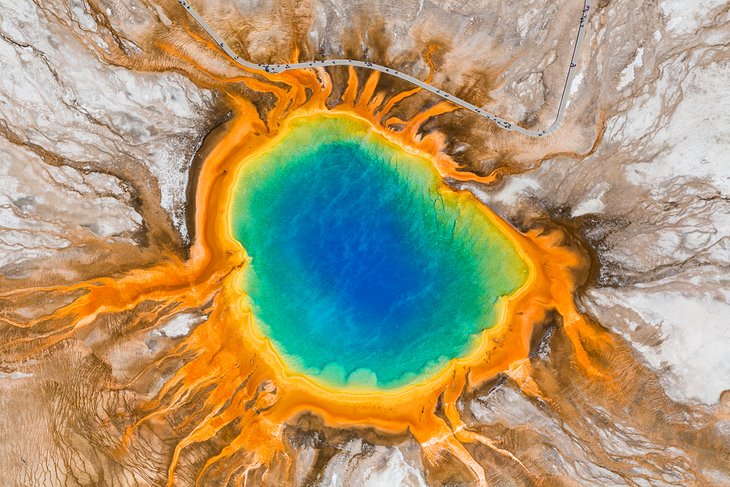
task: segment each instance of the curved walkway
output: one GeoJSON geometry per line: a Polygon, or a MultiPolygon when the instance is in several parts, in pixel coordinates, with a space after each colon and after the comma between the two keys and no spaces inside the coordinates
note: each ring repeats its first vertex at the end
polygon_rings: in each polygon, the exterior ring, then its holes
{"type": "Polygon", "coordinates": [[[190,5],[186,0],[177,0],[228,56],[240,65],[252,70],[270,73],[277,73],[289,70],[333,66],[352,66],[379,71],[404,80],[475,113],[495,123],[504,130],[517,132],[524,135],[534,137],[540,137],[551,134],[558,129],[564,119],[564,113],[568,103],[570,91],[577,67],[579,53],[592,0],[584,0],[584,5],[580,15],[579,26],[559,105],[556,117],[552,124],[544,130],[531,130],[519,126],[480,108],[472,104],[409,75],[388,67],[365,61],[341,59],[284,64],[256,64],[239,57],[190,5]]]}

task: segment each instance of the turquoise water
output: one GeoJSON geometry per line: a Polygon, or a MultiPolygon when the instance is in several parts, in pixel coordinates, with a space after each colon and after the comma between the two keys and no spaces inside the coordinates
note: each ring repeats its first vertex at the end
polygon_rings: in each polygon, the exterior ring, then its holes
{"type": "Polygon", "coordinates": [[[354,385],[387,388],[407,384],[469,351],[479,333],[493,324],[497,299],[516,290],[527,278],[527,267],[511,244],[478,208],[473,198],[457,199],[457,194],[439,186],[439,178],[426,160],[405,153],[368,128],[366,123],[346,116],[320,116],[297,119],[282,140],[242,168],[235,191],[232,212],[232,232],[252,259],[241,283],[258,322],[290,367],[334,386],[354,385]]]}

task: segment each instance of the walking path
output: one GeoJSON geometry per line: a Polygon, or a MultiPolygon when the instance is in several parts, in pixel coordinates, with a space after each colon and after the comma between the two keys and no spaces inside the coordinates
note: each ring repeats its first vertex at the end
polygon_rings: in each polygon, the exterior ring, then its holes
{"type": "Polygon", "coordinates": [[[475,113],[495,123],[504,130],[517,132],[524,135],[534,137],[540,137],[551,134],[558,129],[562,122],[569,99],[569,94],[577,68],[580,48],[583,39],[592,0],[584,0],[584,5],[580,15],[579,26],[559,105],[556,117],[552,124],[544,130],[531,130],[519,126],[480,108],[466,101],[400,71],[370,62],[346,59],[340,59],[284,64],[258,64],[252,63],[238,56],[192,7],[186,0],[177,0],[228,56],[240,65],[252,70],[270,73],[278,73],[289,70],[333,66],[352,66],[379,71],[404,80],[475,113]]]}

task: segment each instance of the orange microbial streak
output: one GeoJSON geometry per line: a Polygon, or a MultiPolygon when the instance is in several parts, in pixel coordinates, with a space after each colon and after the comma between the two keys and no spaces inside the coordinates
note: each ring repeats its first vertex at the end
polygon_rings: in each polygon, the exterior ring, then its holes
{"type": "MultiPolygon", "coordinates": [[[[82,291],[81,297],[44,317],[25,324],[11,322],[15,326],[39,330],[4,344],[4,350],[18,350],[20,355],[57,343],[91,325],[98,315],[133,309],[145,300],[159,303],[156,318],[188,308],[210,305],[209,317],[167,355],[187,359],[147,404],[145,414],[123,434],[120,456],[138,440],[141,427],[163,421],[181,409],[192,411],[185,420],[187,434],[174,448],[168,468],[168,485],[173,485],[183,452],[192,445],[210,440],[226,429],[226,445],[197,472],[198,482],[212,475],[225,479],[244,470],[262,467],[284,473],[265,474],[263,481],[273,484],[285,482],[289,463],[282,438],[285,425],[304,413],[318,414],[329,427],[371,427],[386,433],[410,432],[423,447],[425,461],[435,464],[448,453],[468,466],[478,484],[486,484],[485,473],[463,444],[476,441],[519,463],[515,457],[467,427],[461,418],[456,403],[462,392],[502,373],[510,375],[528,395],[541,397],[541,391],[532,379],[528,354],[534,326],[557,310],[573,346],[575,363],[595,378],[605,378],[604,372],[592,362],[586,349],[601,347],[601,337],[576,309],[572,297],[576,286],[572,271],[582,265],[580,257],[560,244],[565,235],[534,230],[523,235],[484,205],[480,208],[511,240],[530,267],[529,278],[519,291],[500,302],[497,324],[483,333],[477,347],[468,355],[451,361],[440,373],[401,389],[344,391],[329,388],[287,368],[268,338],[261,333],[241,296],[238,277],[247,264],[247,254],[231,233],[229,210],[238,167],[265,150],[287,129],[287,121],[293,117],[327,113],[343,114],[368,121],[373,129],[406,151],[427,157],[444,176],[452,174],[456,164],[443,152],[444,136],[435,132],[424,135],[419,131],[427,119],[459,108],[443,101],[407,120],[394,121],[387,113],[398,103],[419,90],[412,90],[387,98],[376,92],[379,73],[372,74],[360,89],[354,68],[350,68],[350,76],[340,104],[330,109],[324,104],[332,91],[332,80],[323,69],[289,72],[257,78],[240,78],[249,88],[274,94],[277,102],[262,121],[253,104],[220,82],[236,113],[227,133],[206,157],[195,198],[197,232],[188,262],[172,257],[150,269],[138,270],[120,278],[105,278],[65,287],[25,290],[21,293],[82,291]]],[[[462,198],[475,198],[471,193],[463,192],[462,198]]]]}

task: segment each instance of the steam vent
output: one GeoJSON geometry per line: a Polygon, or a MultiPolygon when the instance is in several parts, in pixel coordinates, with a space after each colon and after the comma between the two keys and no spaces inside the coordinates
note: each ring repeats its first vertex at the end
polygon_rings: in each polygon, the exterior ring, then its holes
{"type": "Polygon", "coordinates": [[[34,2],[0,0],[0,395],[0,471],[7,486],[270,486],[275,487],[730,486],[730,49],[730,7],[724,0],[451,2],[182,0],[34,2]]]}

